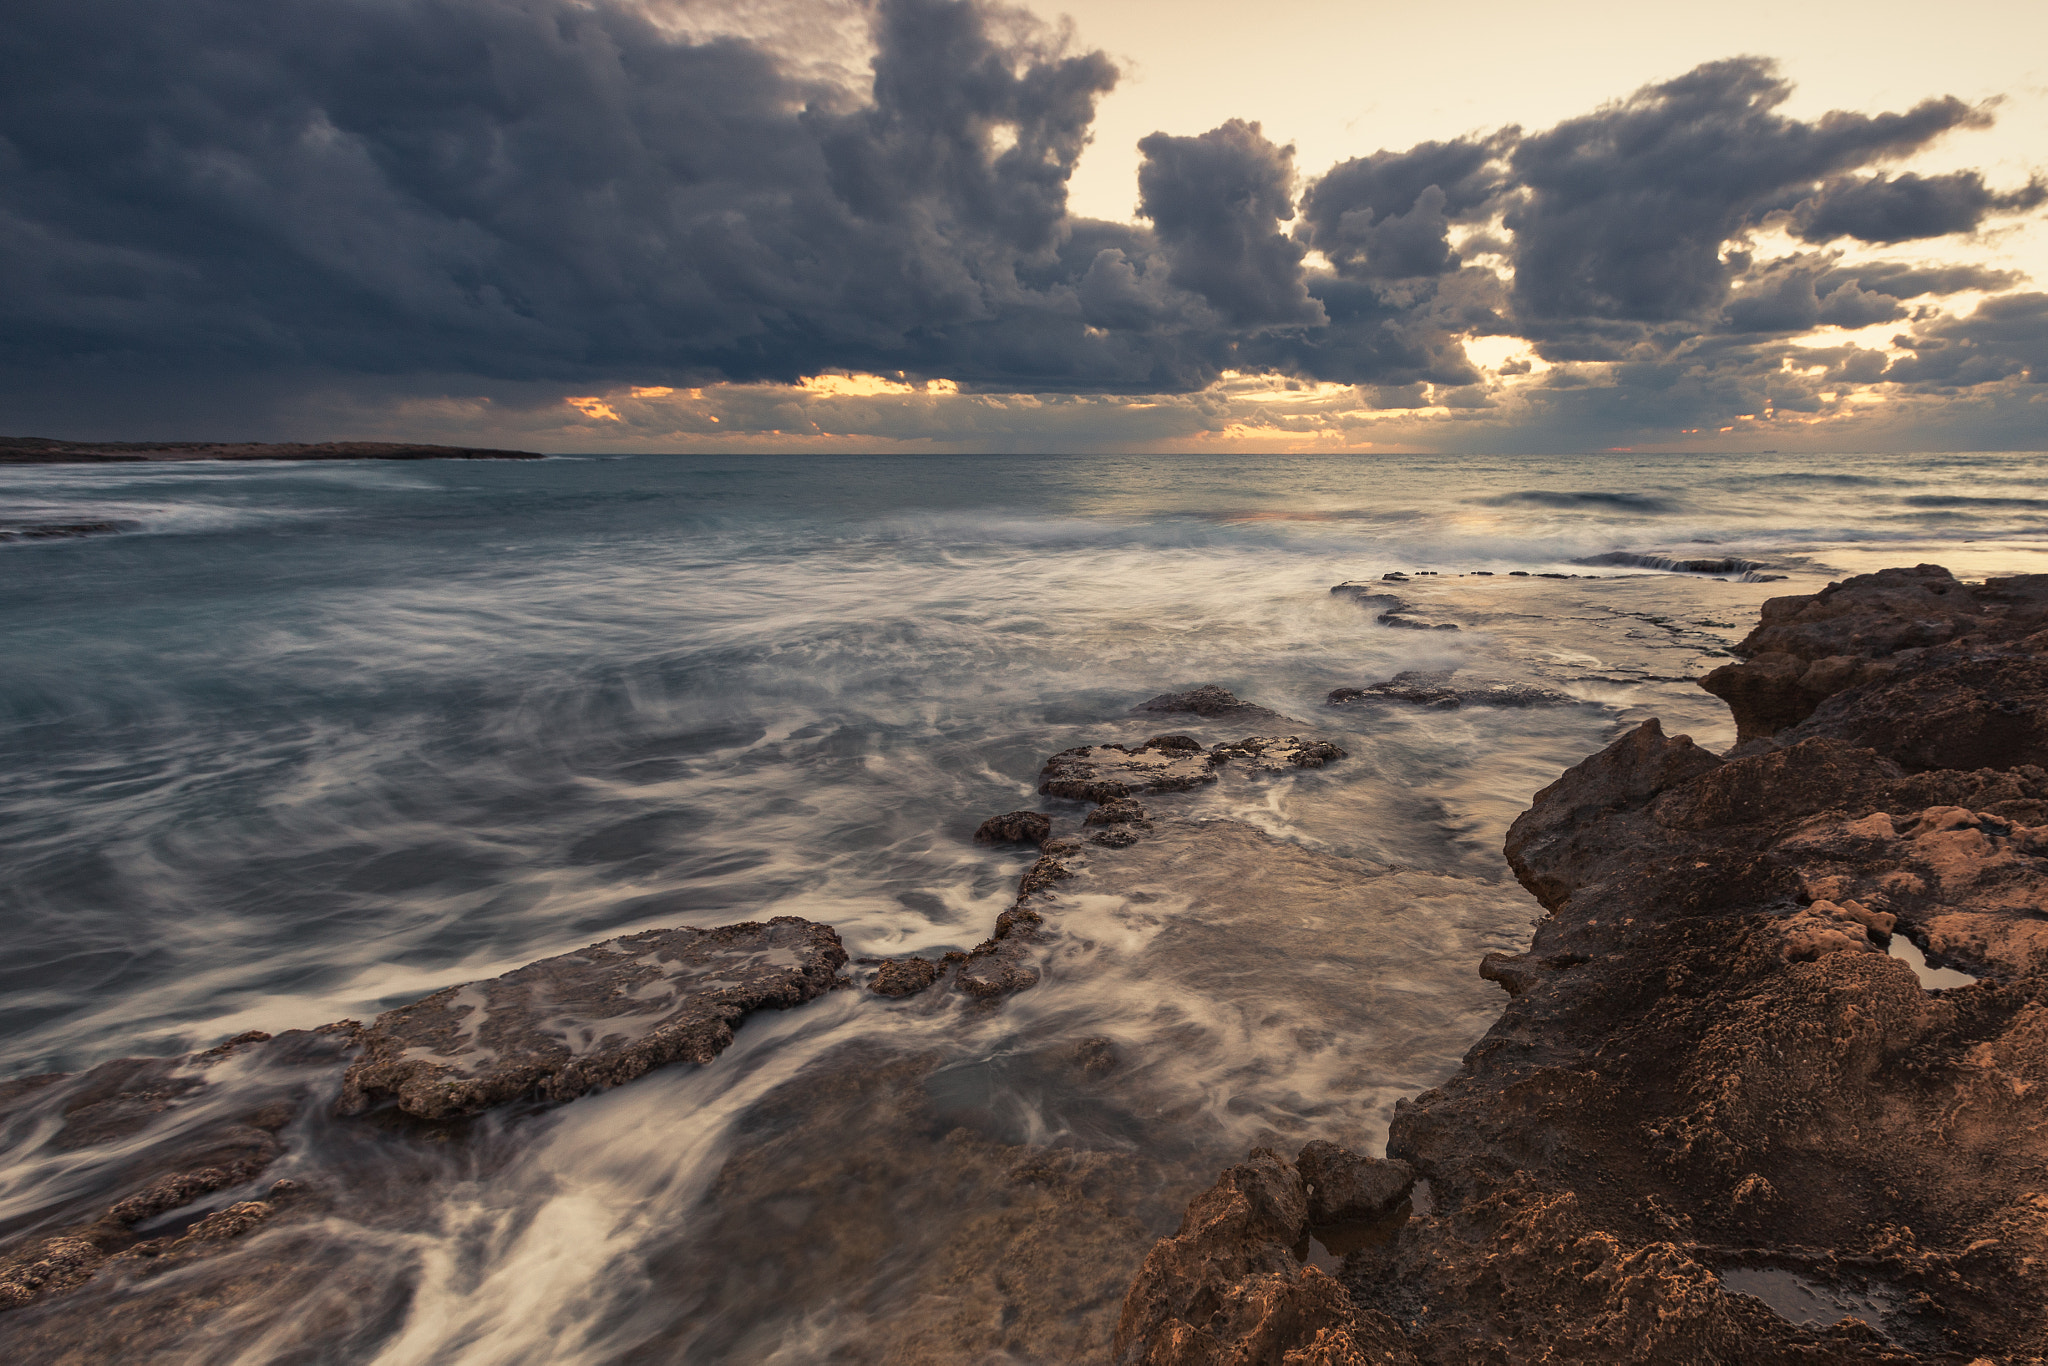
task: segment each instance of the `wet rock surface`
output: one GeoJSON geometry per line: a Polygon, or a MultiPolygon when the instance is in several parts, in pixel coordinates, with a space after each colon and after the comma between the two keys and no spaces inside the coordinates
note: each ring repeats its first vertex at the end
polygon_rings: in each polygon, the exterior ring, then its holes
{"type": "Polygon", "coordinates": [[[1218,685],[1206,685],[1186,692],[1161,694],[1133,707],[1134,715],[1193,715],[1204,719],[1249,723],[1285,722],[1298,725],[1272,709],[1242,700],[1218,685]]]}
{"type": "Polygon", "coordinates": [[[1051,819],[1040,812],[1014,811],[985,819],[975,831],[974,838],[977,843],[1003,843],[1007,842],[1041,844],[1051,834],[1051,819]]]}
{"type": "MultiPolygon", "coordinates": [[[[187,1057],[115,1059],[81,1074],[27,1077],[0,1086],[0,1129],[32,1138],[30,1172],[48,1171],[47,1191],[15,1191],[0,1231],[0,1312],[0,1346],[16,1360],[110,1359],[109,1354],[166,1349],[183,1330],[226,1309],[276,1297],[287,1284],[305,1293],[348,1253],[313,1227],[337,1205],[402,1223],[415,1189],[392,1170],[405,1145],[464,1145],[458,1120],[509,1100],[558,1101],[628,1080],[672,1060],[710,1061],[731,1039],[731,1027],[753,1009],[798,1004],[836,986],[845,955],[831,927],[784,916],[764,923],[641,932],[434,995],[381,1016],[368,1029],[353,1021],[275,1035],[253,1032],[187,1057]],[[219,1258],[260,1233],[290,1240],[298,1250],[264,1272],[246,1264],[171,1278],[157,1289],[154,1278],[219,1258]],[[349,1147],[375,1143],[380,1157],[366,1168],[345,1160],[349,1147]],[[292,1151],[308,1180],[267,1178],[292,1151]],[[321,1160],[304,1154],[310,1127],[323,1129],[321,1160]],[[110,1296],[130,1304],[107,1320],[96,1306],[110,1296]]],[[[448,1180],[446,1161],[430,1162],[421,1182],[448,1180]]]]}
{"type": "Polygon", "coordinates": [[[43,521],[0,518],[0,543],[19,541],[42,541],[118,534],[139,529],[140,523],[124,520],[43,521]]]}
{"type": "MultiPolygon", "coordinates": [[[[2029,1099],[2048,1078],[2048,770],[2013,756],[1987,767],[1966,726],[1946,753],[1936,730],[1813,735],[1796,716],[1723,757],[1642,724],[1541,791],[1506,840],[1510,866],[1549,912],[1527,954],[1490,954],[1483,971],[1508,991],[1506,1011],[1449,1082],[1402,1105],[1387,1150],[1429,1184],[1430,1202],[1388,1242],[1351,1251],[1334,1280],[1342,1301],[1310,1293],[1273,1250],[1288,1230],[1236,1174],[1194,1203],[1179,1238],[1159,1245],[1127,1297],[1118,1360],[1154,1363],[1240,1361],[2020,1361],[2048,1355],[2048,1143],[2029,1099]],[[1899,934],[1981,980],[1934,991],[1884,945],[1899,934]]],[[[1991,700],[2031,688],[2036,587],[2029,580],[1967,585],[1927,567],[1864,577],[1827,594],[1772,601],[1750,655],[1844,661],[1837,713],[1904,718],[1943,696],[1936,670],[1976,667],[1957,684],[1991,700]],[[1946,657],[1895,661],[1902,649],[1946,657]]]]}
{"type": "Polygon", "coordinates": [[[1153,736],[1134,747],[1113,743],[1075,747],[1050,757],[1041,773],[1039,791],[1043,794],[1101,803],[1145,793],[1185,791],[1217,781],[1217,770],[1228,762],[1255,771],[1280,771],[1290,767],[1318,768],[1346,753],[1330,741],[1304,736],[1251,736],[1205,749],[1200,742],[1184,734],[1153,736]]]}
{"type": "Polygon", "coordinates": [[[731,1042],[733,1026],[753,1010],[796,1006],[834,987],[847,955],[831,927],[791,916],[707,930],[686,927],[621,936],[574,953],[530,964],[500,978],[450,988],[378,1017],[362,1034],[362,1055],[348,1070],[340,1104],[345,1113],[361,1112],[387,1096],[409,1115],[447,1120],[525,1097],[552,1103],[622,1083],[672,1061],[709,1062],[731,1042]]]}
{"type": "Polygon", "coordinates": [[[1399,701],[1449,709],[1467,706],[1525,707],[1571,705],[1578,700],[1569,695],[1532,684],[1490,679],[1477,676],[1459,677],[1458,671],[1432,671],[1405,670],[1390,680],[1361,687],[1337,688],[1328,693],[1328,705],[1341,706],[1390,701],[1399,701]]]}
{"type": "MultiPolygon", "coordinates": [[[[1330,590],[1332,594],[1348,598],[1375,614],[1376,624],[1405,629],[1455,631],[1460,629],[1458,624],[1433,617],[1418,616],[1415,605],[1387,591],[1380,582],[1347,582],[1335,586],[1330,590]]],[[[1406,576],[1383,575],[1384,582],[1405,583],[1409,581],[1406,576]]]]}
{"type": "Polygon", "coordinates": [[[46,1167],[91,1172],[91,1180],[53,1182],[44,1192],[16,1191],[12,1236],[0,1245],[0,1310],[18,1310],[78,1288],[105,1272],[119,1279],[150,1275],[198,1259],[255,1227],[294,1199],[290,1181],[261,1201],[245,1200],[209,1213],[206,1198],[254,1185],[285,1151],[280,1136],[328,1087],[355,1046],[357,1025],[347,1022],[316,1030],[239,1036],[216,1048],[183,1057],[116,1059],[75,1076],[51,1075],[12,1082],[0,1097],[0,1125],[15,1132],[42,1130],[46,1167]],[[202,1211],[183,1228],[157,1228],[163,1216],[197,1205],[202,1211]]]}

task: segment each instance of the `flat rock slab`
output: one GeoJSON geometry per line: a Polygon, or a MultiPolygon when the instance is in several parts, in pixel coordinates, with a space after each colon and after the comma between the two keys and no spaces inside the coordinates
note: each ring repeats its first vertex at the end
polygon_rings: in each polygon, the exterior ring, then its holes
{"type": "MultiPolygon", "coordinates": [[[[1350,598],[1361,606],[1376,613],[1377,624],[1408,629],[1459,630],[1457,624],[1420,619],[1410,615],[1417,609],[1401,598],[1385,591],[1379,583],[1347,582],[1332,587],[1331,594],[1350,598]]],[[[1389,575],[1388,579],[1395,582],[1407,582],[1406,578],[1389,575]]]]}
{"type": "Polygon", "coordinates": [[[575,953],[532,963],[499,978],[452,987],[382,1015],[363,1034],[364,1054],[347,1072],[339,1108],[344,1113],[360,1112],[388,1095],[407,1113],[430,1119],[459,1118],[521,1097],[556,1102],[635,1079],[652,1068],[680,1060],[709,1063],[732,1041],[732,1026],[754,1009],[794,1007],[834,987],[847,956],[833,928],[792,916],[707,929],[683,928],[649,931],[604,941],[575,953]]]}
{"type": "Polygon", "coordinates": [[[1245,701],[1219,685],[1205,685],[1186,692],[1162,694],[1139,704],[1132,709],[1134,715],[1191,715],[1207,720],[1245,722],[1282,722],[1300,724],[1269,708],[1245,701]]]}
{"type": "Polygon", "coordinates": [[[1135,747],[1116,744],[1081,746],[1052,755],[1042,770],[1039,793],[1085,801],[1106,802],[1144,792],[1184,791],[1217,781],[1217,768],[1230,761],[1260,771],[1276,772],[1292,767],[1319,768],[1329,761],[1347,755],[1340,747],[1312,736],[1251,736],[1205,749],[1199,742],[1185,735],[1154,736],[1135,747]]]}
{"type": "Polygon", "coordinates": [[[1334,689],[1328,696],[1328,704],[1338,706],[1387,701],[1403,701],[1447,709],[1473,705],[1520,708],[1524,707],[1570,705],[1580,700],[1563,693],[1525,683],[1477,678],[1459,679],[1453,671],[1405,671],[1386,681],[1363,687],[1334,689]]]}

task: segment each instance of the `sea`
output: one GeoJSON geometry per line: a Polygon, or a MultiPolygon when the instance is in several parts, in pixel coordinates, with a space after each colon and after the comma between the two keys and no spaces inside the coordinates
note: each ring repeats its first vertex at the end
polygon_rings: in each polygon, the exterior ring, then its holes
{"type": "MultiPolygon", "coordinates": [[[[556,1108],[482,1120],[455,1138],[347,1135],[318,1105],[284,1132],[286,1154],[252,1187],[207,1197],[215,1208],[289,1175],[348,1167],[359,1190],[405,1187],[403,1200],[339,1201],[318,1225],[324,1271],[195,1324],[152,1359],[255,1363],[940,1362],[1105,1360],[1122,1284],[1190,1198],[1250,1146],[1329,1138],[1377,1154],[1396,1102],[1448,1079],[1505,999],[1475,972],[1482,954],[1524,946],[1541,909],[1512,879],[1500,843],[1535,790],[1648,716],[1716,751],[1735,740],[1725,707],[1697,687],[1769,599],[1893,564],[1941,563],[1963,578],[2048,571],[2048,466],[2038,454],[1652,455],[1570,456],[566,456],[537,461],[191,463],[0,467],[0,1081],[356,1018],[632,930],[801,916],[833,925],[856,960],[969,949],[988,935],[1036,851],[973,843],[981,819],[1021,807],[1077,824],[1081,806],[1036,794],[1038,769],[1057,750],[1179,728],[1130,711],[1149,697],[1214,683],[1339,742],[1341,762],[1171,798],[1176,816],[1238,822],[1322,856],[1433,877],[1442,894],[1302,927],[1243,887],[1230,917],[1102,900],[1040,985],[988,1007],[945,992],[896,1002],[856,988],[746,1020],[727,1053],[556,1108]],[[1407,672],[1528,682],[1571,700],[1532,708],[1325,701],[1407,672]],[[1420,630],[1332,588],[1351,581],[1400,599],[1420,630]],[[1107,1082],[1059,1063],[1085,1044],[1121,1060],[1107,1082]],[[43,539],[22,528],[85,522],[101,534],[43,539]]],[[[0,1238],[31,1235],[102,1160],[0,1116],[0,1238]]],[[[308,1245],[306,1228],[256,1236],[239,1256],[286,1265],[308,1245]]]]}

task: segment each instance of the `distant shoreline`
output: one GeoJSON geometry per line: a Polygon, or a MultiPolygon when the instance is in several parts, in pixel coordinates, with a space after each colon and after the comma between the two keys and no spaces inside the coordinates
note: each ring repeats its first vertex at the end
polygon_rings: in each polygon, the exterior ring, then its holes
{"type": "Polygon", "coordinates": [[[309,443],[210,442],[73,442],[39,438],[0,437],[0,465],[23,464],[105,463],[196,461],[410,460],[447,459],[534,460],[546,458],[537,452],[426,444],[356,441],[309,443]]]}

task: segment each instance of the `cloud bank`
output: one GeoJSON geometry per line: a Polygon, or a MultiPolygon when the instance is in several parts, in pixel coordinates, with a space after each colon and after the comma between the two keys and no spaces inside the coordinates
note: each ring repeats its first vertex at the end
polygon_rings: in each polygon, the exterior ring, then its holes
{"type": "Polygon", "coordinates": [[[1753,423],[1822,422],[1859,432],[1948,404],[1989,445],[2048,429],[2048,298],[2012,274],[1871,255],[2036,213],[2048,184],[1993,187],[1976,171],[1917,176],[1892,163],[1993,114],[1943,97],[1894,112],[1786,116],[1789,86],[1763,58],[1715,61],[1563,123],[1373,153],[1309,175],[1253,121],[1142,140],[1135,223],[1072,216],[1065,189],[1117,67],[1065,34],[985,0],[877,0],[869,12],[873,64],[861,83],[764,39],[702,34],[625,0],[27,1],[0,35],[0,397],[10,427],[89,435],[168,435],[166,420],[234,435],[253,422],[572,427],[557,447],[634,437],[676,447],[737,436],[922,438],[986,446],[1073,445],[1329,436],[1348,443],[1596,445],[1753,423]],[[892,377],[883,389],[802,384],[833,375],[892,377]]]}

